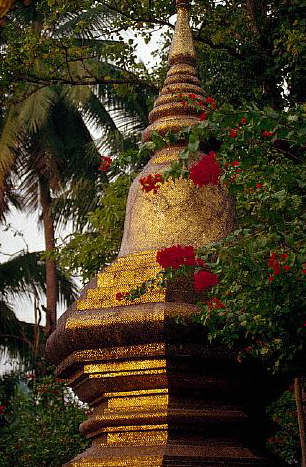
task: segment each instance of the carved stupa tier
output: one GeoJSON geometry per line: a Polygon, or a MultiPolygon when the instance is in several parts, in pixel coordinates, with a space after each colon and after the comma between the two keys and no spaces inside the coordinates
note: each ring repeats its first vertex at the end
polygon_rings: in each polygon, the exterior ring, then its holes
{"type": "MultiPolygon", "coordinates": [[[[116,299],[117,292],[126,293],[157,274],[161,268],[155,260],[158,249],[176,244],[199,246],[220,240],[234,229],[234,204],[223,186],[209,185],[198,188],[190,181],[181,179],[164,183],[156,194],[142,192],[139,178],[149,173],[162,173],[186,145],[184,140],[154,152],[148,164],[132,184],[128,197],[124,233],[121,248],[117,259],[97,275],[82,292],[80,297],[59,320],[57,329],[48,340],[46,353],[49,359],[57,365],[57,376],[67,380],[81,400],[88,403],[91,411],[89,418],[81,426],[81,432],[92,440],[92,446],[67,464],[66,467],[211,466],[272,466],[271,462],[256,454],[251,447],[255,432],[259,430],[257,406],[252,401],[255,417],[249,419],[246,410],[248,404],[246,395],[260,403],[263,383],[250,372],[244,375],[232,356],[226,350],[213,348],[206,343],[204,326],[194,324],[191,317],[199,312],[195,304],[200,298],[186,279],[164,288],[154,288],[133,302],[116,299]]],[[[149,141],[154,130],[162,134],[180,131],[199,122],[199,112],[194,106],[183,104],[180,95],[195,94],[199,102],[204,102],[205,94],[200,86],[195,67],[196,59],[189,23],[189,1],[177,0],[178,15],[169,61],[169,69],[164,85],[149,117],[150,124],[143,134],[143,141],[149,141]]]]}

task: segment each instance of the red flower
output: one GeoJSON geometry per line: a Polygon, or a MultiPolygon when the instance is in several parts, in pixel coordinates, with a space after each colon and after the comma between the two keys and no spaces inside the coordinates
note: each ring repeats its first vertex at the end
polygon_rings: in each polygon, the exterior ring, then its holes
{"type": "Polygon", "coordinates": [[[112,161],[110,157],[106,156],[101,156],[101,160],[100,165],[98,169],[99,170],[103,171],[107,171],[108,170],[110,166],[112,161]]]}
{"type": "Polygon", "coordinates": [[[274,279],[274,276],[272,275],[270,275],[268,279],[271,283],[274,279]]]}
{"type": "Polygon", "coordinates": [[[226,307],[225,306],[217,297],[215,297],[209,300],[208,299],[207,306],[210,308],[218,309],[222,309],[226,307]]]}
{"type": "Polygon", "coordinates": [[[281,259],[286,260],[287,259],[289,255],[286,253],[284,253],[280,255],[281,259]]]}
{"type": "Polygon", "coordinates": [[[196,265],[201,267],[205,267],[206,266],[204,262],[201,258],[197,258],[196,261],[196,265]]]}
{"type": "Polygon", "coordinates": [[[290,267],[292,266],[287,265],[283,266],[283,270],[287,272],[288,271],[292,268],[290,267]]]}
{"type": "Polygon", "coordinates": [[[211,151],[208,155],[203,154],[202,158],[196,163],[190,167],[189,172],[189,178],[193,181],[195,185],[202,186],[210,184],[217,185],[219,180],[219,177],[221,173],[221,168],[217,161],[216,163],[215,156],[216,156],[215,152],[211,151]]]}
{"type": "Polygon", "coordinates": [[[125,299],[128,295],[128,293],[121,292],[117,292],[116,295],[116,300],[121,301],[125,299]]]}
{"type": "Polygon", "coordinates": [[[206,103],[210,104],[211,108],[215,110],[216,108],[216,104],[215,100],[211,97],[210,96],[206,98],[205,101],[206,103]]]}
{"type": "Polygon", "coordinates": [[[240,121],[240,125],[244,125],[247,124],[248,120],[246,117],[242,117],[240,121]]]}
{"type": "Polygon", "coordinates": [[[3,414],[6,408],[6,406],[4,405],[0,405],[0,415],[3,414]]]}
{"type": "Polygon", "coordinates": [[[199,115],[199,119],[202,121],[203,121],[207,119],[207,114],[204,112],[203,112],[199,115]]]}
{"type": "Polygon", "coordinates": [[[232,168],[233,167],[240,166],[240,162],[238,161],[234,161],[232,162],[231,163],[232,168]]]}
{"type": "Polygon", "coordinates": [[[281,271],[280,266],[280,264],[277,258],[277,254],[276,253],[272,253],[272,254],[268,260],[268,266],[272,268],[274,273],[274,275],[279,275],[281,271]]]}
{"type": "Polygon", "coordinates": [[[208,271],[202,270],[200,271],[195,273],[194,276],[194,288],[197,292],[201,292],[202,290],[210,288],[218,284],[219,280],[218,281],[218,276],[213,273],[212,273],[208,271]]]}
{"type": "Polygon", "coordinates": [[[263,184],[259,183],[258,183],[255,185],[257,189],[261,189],[263,186],[263,184]]]}
{"type": "Polygon", "coordinates": [[[190,97],[188,98],[195,99],[197,98],[196,94],[192,93],[188,95],[190,97]]]}
{"type": "Polygon", "coordinates": [[[277,257],[277,254],[276,253],[272,253],[268,260],[268,265],[272,267],[273,264],[277,257]]]}
{"type": "Polygon", "coordinates": [[[153,192],[155,195],[160,187],[160,185],[156,185],[163,182],[163,176],[157,173],[155,174],[149,174],[148,176],[140,178],[139,182],[142,186],[142,190],[146,192],[149,192],[153,190],[153,192]]]}
{"type": "Polygon", "coordinates": [[[177,269],[183,265],[192,266],[201,265],[205,266],[205,263],[200,259],[196,259],[194,250],[193,246],[172,245],[174,246],[163,249],[157,252],[156,261],[165,269],[172,267],[173,269],[177,269]]]}
{"type": "Polygon", "coordinates": [[[306,274],[306,269],[302,269],[302,274],[306,275],[304,274],[306,274]]]}
{"type": "Polygon", "coordinates": [[[273,132],[265,130],[263,131],[262,132],[262,136],[265,137],[271,137],[273,134],[273,132]]]}
{"type": "Polygon", "coordinates": [[[238,133],[238,130],[236,129],[230,129],[229,133],[229,137],[234,138],[236,138],[238,133]]]}

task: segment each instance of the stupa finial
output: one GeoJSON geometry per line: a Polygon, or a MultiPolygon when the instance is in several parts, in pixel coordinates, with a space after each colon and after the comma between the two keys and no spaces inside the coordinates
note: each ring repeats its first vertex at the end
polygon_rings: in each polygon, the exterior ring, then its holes
{"type": "Polygon", "coordinates": [[[189,22],[190,0],[176,0],[177,12],[177,20],[173,39],[169,56],[169,62],[170,66],[177,63],[190,63],[194,65],[196,61],[196,57],[193,42],[192,34],[190,29],[189,22]]]}
{"type": "Polygon", "coordinates": [[[189,126],[199,123],[199,111],[193,106],[188,104],[184,98],[190,94],[194,96],[199,104],[205,101],[204,92],[201,88],[196,69],[196,56],[189,21],[190,0],[176,0],[177,10],[177,20],[169,56],[169,68],[165,82],[159,95],[154,104],[154,107],[149,116],[150,125],[143,133],[143,141],[150,140],[152,132],[156,131],[161,134],[165,134],[168,132],[178,132],[189,126]]]}

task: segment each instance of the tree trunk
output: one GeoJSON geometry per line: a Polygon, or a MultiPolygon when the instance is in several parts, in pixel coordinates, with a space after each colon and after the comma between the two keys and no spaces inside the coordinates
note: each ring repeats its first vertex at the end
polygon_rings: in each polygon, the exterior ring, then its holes
{"type": "Polygon", "coordinates": [[[42,209],[45,242],[46,258],[46,322],[45,333],[47,338],[55,329],[57,317],[56,309],[57,299],[57,290],[58,286],[57,282],[56,265],[55,261],[48,256],[52,253],[55,247],[55,238],[54,225],[51,210],[51,197],[49,185],[46,179],[41,178],[39,181],[40,193],[40,201],[42,209]]]}
{"type": "Polygon", "coordinates": [[[305,433],[305,422],[303,404],[302,390],[301,379],[299,378],[295,378],[294,383],[294,389],[298,420],[300,440],[302,459],[301,467],[306,467],[306,456],[305,433]]]}

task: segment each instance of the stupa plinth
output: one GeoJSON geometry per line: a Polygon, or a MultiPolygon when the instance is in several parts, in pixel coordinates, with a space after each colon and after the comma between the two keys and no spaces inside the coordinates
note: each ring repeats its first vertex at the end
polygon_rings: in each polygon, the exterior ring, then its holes
{"type": "MultiPolygon", "coordinates": [[[[194,303],[199,299],[188,284],[177,283],[174,287],[151,290],[133,302],[116,300],[116,292],[126,292],[156,275],[160,268],[156,260],[156,251],[175,244],[199,246],[221,239],[234,229],[234,208],[232,200],[221,186],[208,185],[199,189],[187,180],[169,181],[163,184],[157,193],[143,193],[138,179],[149,173],[162,173],[177,156],[186,143],[181,142],[156,151],[148,164],[131,186],[128,198],[124,234],[118,258],[91,281],[78,299],[59,320],[57,329],[47,341],[47,356],[57,367],[57,375],[67,381],[81,400],[89,404],[91,413],[79,430],[92,440],[91,447],[68,463],[65,467],[174,466],[272,466],[269,462],[254,453],[250,446],[254,432],[257,428],[245,412],[247,394],[252,397],[251,387],[258,397],[262,387],[259,381],[241,375],[241,371],[234,358],[225,350],[211,347],[205,342],[205,328],[191,323],[191,316],[199,311],[194,303]]],[[[154,130],[164,135],[170,131],[177,132],[188,126],[199,123],[199,112],[191,106],[182,104],[177,98],[178,93],[193,93],[204,102],[205,94],[200,85],[195,68],[196,60],[189,23],[189,0],[177,0],[178,17],[169,59],[169,69],[165,83],[150,115],[150,126],[143,132],[143,141],[149,141],[154,130]]]]}

